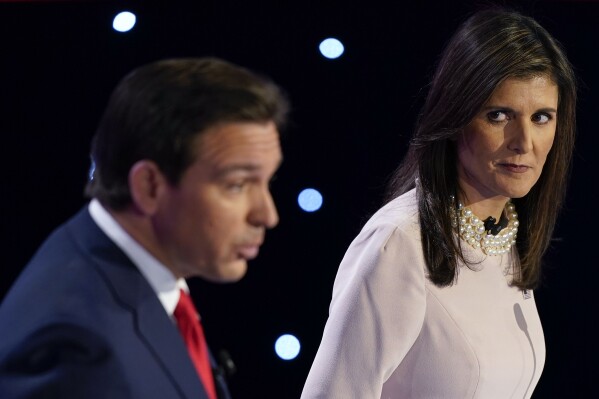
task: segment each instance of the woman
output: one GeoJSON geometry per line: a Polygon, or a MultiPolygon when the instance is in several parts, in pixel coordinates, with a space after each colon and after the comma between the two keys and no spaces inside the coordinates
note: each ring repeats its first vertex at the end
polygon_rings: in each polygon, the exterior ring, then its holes
{"type": "Polygon", "coordinates": [[[573,70],[556,41],[533,19],[505,10],[488,10],[474,14],[456,32],[442,55],[407,153],[391,184],[391,200],[370,219],[348,250],[342,262],[335,281],[329,317],[318,352],[304,388],[302,398],[529,398],[539,379],[545,358],[543,334],[531,289],[539,282],[541,259],[548,246],[565,191],[574,140],[576,91],[573,70]]]}

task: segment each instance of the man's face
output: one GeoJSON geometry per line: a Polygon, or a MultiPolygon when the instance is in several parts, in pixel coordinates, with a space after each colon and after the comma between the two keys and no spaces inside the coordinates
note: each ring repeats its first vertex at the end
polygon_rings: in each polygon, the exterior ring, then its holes
{"type": "Polygon", "coordinates": [[[247,268],[247,261],[256,257],[265,236],[265,229],[274,227],[278,222],[278,215],[269,188],[269,183],[281,163],[282,157],[278,132],[274,123],[225,123],[211,127],[194,141],[195,160],[184,173],[178,185],[167,187],[154,220],[154,227],[162,254],[169,268],[179,277],[199,276],[214,281],[236,281],[243,277],[247,268]]]}

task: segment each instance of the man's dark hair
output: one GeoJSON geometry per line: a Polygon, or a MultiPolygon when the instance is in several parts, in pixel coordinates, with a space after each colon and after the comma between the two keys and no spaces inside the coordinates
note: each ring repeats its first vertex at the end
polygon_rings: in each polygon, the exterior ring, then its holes
{"type": "Polygon", "coordinates": [[[91,153],[94,171],[86,189],[86,195],[99,199],[104,205],[116,210],[122,209],[131,203],[128,181],[129,170],[137,161],[145,159],[154,161],[172,184],[177,185],[185,169],[195,160],[192,142],[207,129],[220,123],[241,122],[265,123],[273,120],[279,129],[284,125],[288,110],[287,100],[279,88],[268,79],[256,75],[245,69],[215,58],[165,60],[152,63],[134,70],[121,81],[112,94],[93,140],[91,153]]]}

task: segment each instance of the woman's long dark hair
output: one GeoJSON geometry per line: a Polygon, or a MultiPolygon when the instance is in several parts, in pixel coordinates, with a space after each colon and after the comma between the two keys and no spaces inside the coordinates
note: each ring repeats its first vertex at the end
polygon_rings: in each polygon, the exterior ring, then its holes
{"type": "Polygon", "coordinates": [[[558,85],[558,105],[556,135],[540,178],[528,194],[522,198],[513,200],[519,215],[520,227],[517,239],[517,261],[512,284],[522,289],[533,288],[539,283],[542,257],[549,245],[558,214],[564,199],[573,149],[575,132],[576,83],[572,68],[563,50],[550,34],[533,19],[515,12],[495,9],[478,12],[469,18],[453,36],[444,51],[431,83],[429,91],[410,143],[408,153],[391,179],[387,199],[395,198],[418,185],[419,215],[423,250],[431,281],[440,287],[455,283],[458,273],[458,260],[468,264],[452,229],[449,205],[451,196],[458,198],[457,156],[456,147],[457,138],[489,99],[497,87],[508,78],[531,78],[537,76],[547,76],[558,85]]]}

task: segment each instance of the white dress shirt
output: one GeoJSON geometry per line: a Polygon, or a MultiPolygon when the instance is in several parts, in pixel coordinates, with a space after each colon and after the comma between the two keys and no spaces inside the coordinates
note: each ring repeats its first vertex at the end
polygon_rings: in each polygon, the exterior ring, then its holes
{"type": "Polygon", "coordinates": [[[100,203],[97,199],[92,199],[88,208],[92,218],[99,227],[130,259],[137,267],[148,282],[158,297],[169,317],[173,318],[173,314],[179,300],[180,294],[180,288],[189,293],[188,286],[183,278],[177,279],[171,271],[163,264],[154,257],[123,229],[120,225],[100,203]]]}

